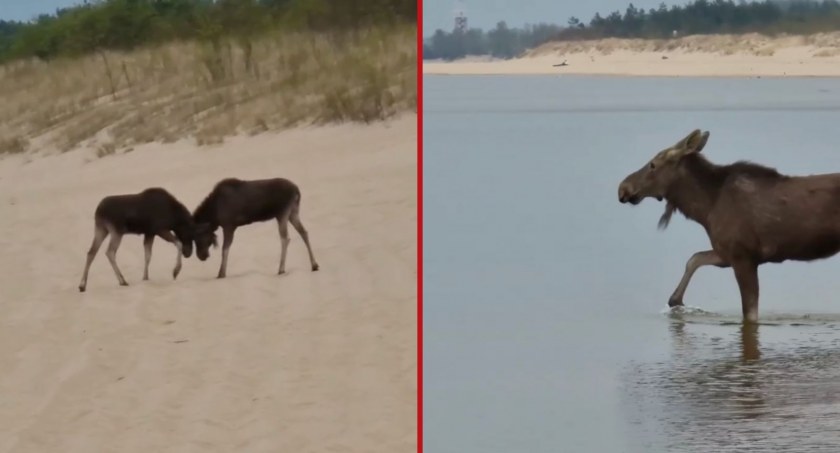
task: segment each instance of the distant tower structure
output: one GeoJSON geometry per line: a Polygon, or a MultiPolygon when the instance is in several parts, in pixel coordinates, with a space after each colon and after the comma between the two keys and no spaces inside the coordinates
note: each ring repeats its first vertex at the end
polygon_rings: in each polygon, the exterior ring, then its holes
{"type": "Polygon", "coordinates": [[[454,11],[455,15],[454,22],[454,33],[465,33],[467,30],[467,19],[464,8],[463,1],[459,0],[456,4],[456,7],[454,11]]]}

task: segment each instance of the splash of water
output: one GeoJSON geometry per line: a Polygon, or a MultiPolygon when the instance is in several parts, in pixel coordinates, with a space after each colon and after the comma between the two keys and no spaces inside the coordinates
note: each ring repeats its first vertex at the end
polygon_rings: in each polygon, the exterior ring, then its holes
{"type": "MultiPolygon", "coordinates": [[[[694,306],[678,306],[674,307],[667,307],[659,312],[671,319],[694,323],[708,323],[722,325],[734,325],[743,323],[741,313],[723,313],[710,311],[694,306]]],[[[769,312],[760,314],[759,325],[783,325],[796,326],[819,325],[840,325],[840,313],[778,313],[769,312]]]]}
{"type": "Polygon", "coordinates": [[[699,307],[685,305],[683,306],[668,307],[659,312],[668,316],[674,318],[693,315],[710,316],[716,317],[717,316],[723,316],[723,315],[705,310],[699,307]]]}

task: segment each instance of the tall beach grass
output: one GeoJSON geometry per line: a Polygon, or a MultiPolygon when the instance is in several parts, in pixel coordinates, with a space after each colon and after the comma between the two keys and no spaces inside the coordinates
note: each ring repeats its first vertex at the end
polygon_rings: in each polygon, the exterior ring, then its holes
{"type": "Polygon", "coordinates": [[[191,137],[199,144],[219,143],[228,135],[258,133],[307,124],[380,121],[404,111],[416,110],[416,25],[409,24],[329,34],[279,31],[253,38],[235,38],[173,43],[126,52],[104,51],[74,59],[14,61],[0,67],[0,154],[25,152],[33,149],[67,151],[81,146],[95,149],[100,157],[137,144],[159,141],[170,142],[191,137]]]}

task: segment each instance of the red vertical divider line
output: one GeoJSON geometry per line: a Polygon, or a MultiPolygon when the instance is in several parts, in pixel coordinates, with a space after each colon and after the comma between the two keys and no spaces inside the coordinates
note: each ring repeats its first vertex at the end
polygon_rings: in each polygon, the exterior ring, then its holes
{"type": "Polygon", "coordinates": [[[423,46],[423,9],[422,0],[417,0],[417,168],[417,261],[417,373],[417,443],[418,453],[422,453],[423,449],[423,77],[422,68],[423,56],[422,52],[423,46]]]}

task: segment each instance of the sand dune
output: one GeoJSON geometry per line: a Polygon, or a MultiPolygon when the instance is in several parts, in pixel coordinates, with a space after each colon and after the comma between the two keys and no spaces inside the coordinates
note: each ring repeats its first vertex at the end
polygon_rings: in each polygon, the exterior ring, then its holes
{"type": "Polygon", "coordinates": [[[559,42],[549,43],[527,52],[520,58],[509,60],[486,60],[472,58],[451,62],[427,61],[422,65],[425,74],[557,74],[643,76],[810,76],[833,77],[840,76],[840,33],[824,33],[807,36],[791,36],[769,37],[756,34],[740,35],[698,35],[669,40],[611,39],[591,41],[559,42]],[[569,65],[561,67],[552,66],[564,61],[569,65]]]}
{"type": "Polygon", "coordinates": [[[416,117],[410,115],[383,125],[315,128],[231,139],[220,146],[197,148],[189,142],[138,147],[132,152],[96,159],[92,150],[49,156],[13,156],[0,160],[0,254],[0,452],[415,452],[416,448],[416,117]],[[227,280],[216,280],[220,251],[214,250],[209,261],[186,260],[179,280],[172,282],[175,248],[156,240],[148,282],[142,282],[143,244],[138,236],[126,236],[117,258],[130,287],[119,287],[102,250],[93,265],[86,294],[77,291],[86,252],[93,235],[92,212],[102,195],[135,192],[151,186],[165,186],[192,210],[218,179],[229,176],[248,178],[283,176],[294,180],[302,189],[301,218],[309,231],[321,271],[310,273],[305,246],[293,230],[285,276],[275,275],[281,249],[275,222],[240,228],[231,251],[227,280]]]}

